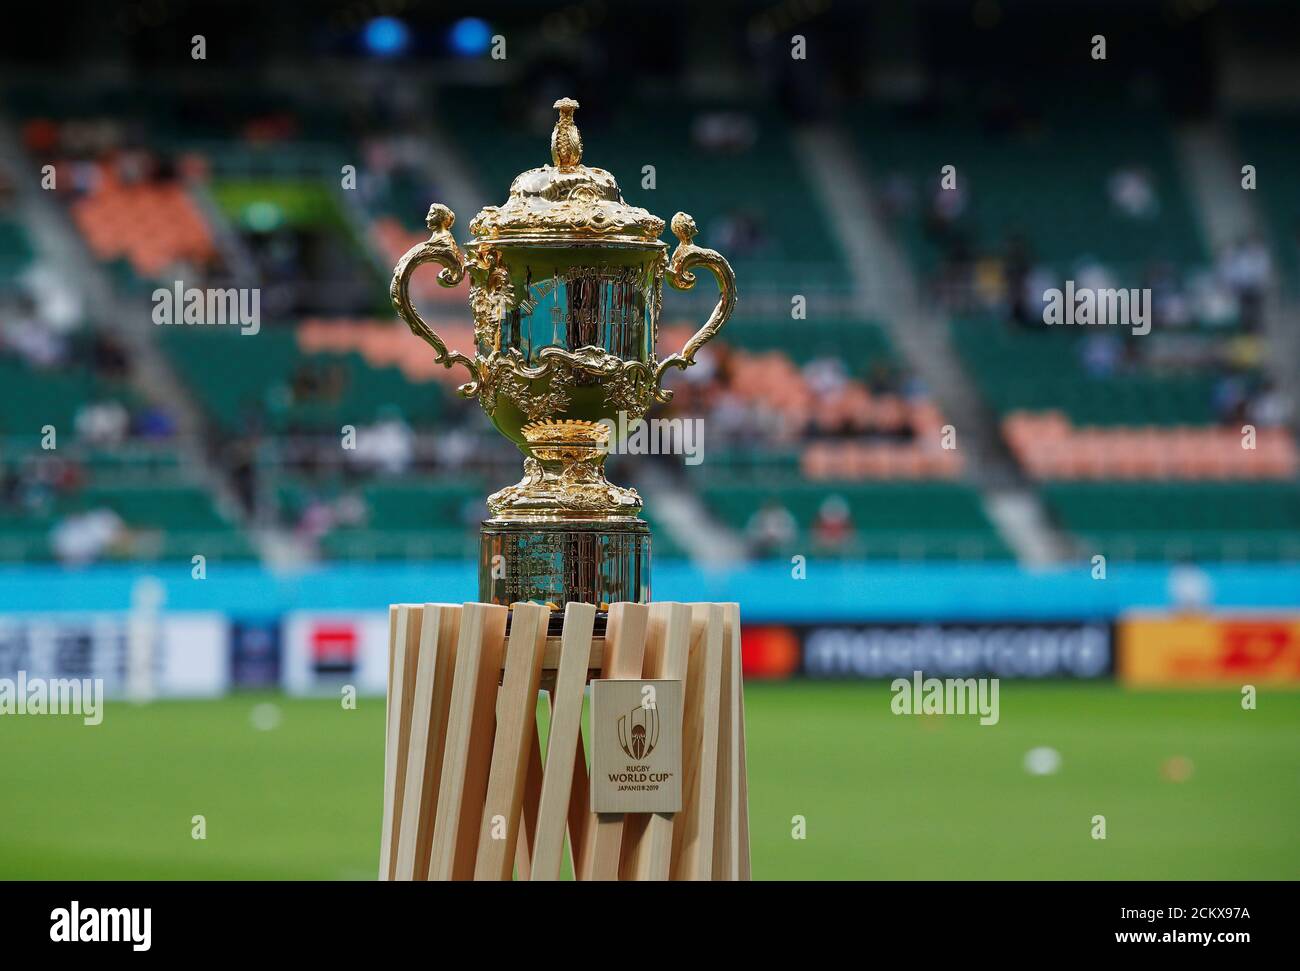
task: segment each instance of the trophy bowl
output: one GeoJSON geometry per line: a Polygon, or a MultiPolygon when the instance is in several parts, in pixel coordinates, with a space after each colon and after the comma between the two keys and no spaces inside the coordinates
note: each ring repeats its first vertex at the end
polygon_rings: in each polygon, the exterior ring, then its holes
{"type": "Polygon", "coordinates": [[[661,384],[668,369],[690,367],[699,348],[719,331],[736,305],[735,275],[717,251],[694,245],[697,229],[691,216],[678,212],[670,224],[678,243],[671,255],[661,238],[664,220],[624,201],[614,177],[605,170],[581,164],[582,142],[573,117],[578,102],[565,98],[554,103],[560,113],[551,138],[552,162],[516,176],[505,205],[484,207],[470,224],[470,239],[463,251],[450,232],[456,217],[446,205],[432,204],[426,219],[431,238],[408,251],[396,266],[390,292],[396,310],[414,333],[430,344],[445,367],[464,366],[471,377],[458,391],[477,398],[491,421],[524,455],[524,478],[488,497],[489,519],[483,523],[480,559],[480,599],[489,603],[539,602],[560,609],[571,600],[596,604],[649,601],[650,536],[636,491],[609,483],[603,467],[616,430],[642,420],[653,404],[672,398],[661,384]],[[414,269],[427,262],[440,265],[439,282],[451,288],[468,276],[475,345],[473,356],[449,349],[410,303],[409,282],[414,269]],[[714,275],[721,295],[708,319],[679,352],[657,359],[656,342],[664,279],[680,291],[693,287],[698,266],[714,275]]]}

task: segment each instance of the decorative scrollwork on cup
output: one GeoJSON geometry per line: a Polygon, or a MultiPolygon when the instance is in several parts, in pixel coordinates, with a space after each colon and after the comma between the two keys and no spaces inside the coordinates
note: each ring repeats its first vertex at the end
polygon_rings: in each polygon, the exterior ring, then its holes
{"type": "Polygon", "coordinates": [[[735,275],[728,261],[717,251],[697,246],[692,241],[699,234],[694,219],[684,212],[678,212],[671,221],[672,232],[680,240],[669,261],[667,280],[674,288],[684,291],[691,289],[697,280],[691,268],[701,266],[710,271],[716,280],[720,294],[718,301],[706,322],[687,342],[681,351],[665,358],[658,363],[655,373],[655,400],[661,402],[671,401],[673,392],[662,388],[662,380],[668,368],[685,369],[693,364],[695,355],[703,344],[717,335],[734,310],[737,298],[735,275]]]}
{"type": "Polygon", "coordinates": [[[482,246],[476,259],[468,264],[471,278],[470,291],[470,304],[473,321],[475,344],[481,349],[497,349],[502,318],[514,305],[514,295],[510,275],[502,259],[500,251],[490,246],[482,246]]]}
{"type": "Polygon", "coordinates": [[[462,353],[450,350],[438,335],[423,319],[412,303],[409,291],[410,278],[415,269],[426,263],[435,263],[443,267],[436,278],[443,287],[456,287],[463,279],[468,265],[450,230],[455,222],[455,214],[446,205],[432,204],[425,219],[431,234],[428,240],[409,249],[398,262],[390,285],[390,297],[396,311],[413,333],[431,345],[436,353],[436,360],[449,369],[458,364],[465,366],[473,379],[457,389],[464,397],[472,397],[479,389],[479,374],[476,361],[462,353]]]}

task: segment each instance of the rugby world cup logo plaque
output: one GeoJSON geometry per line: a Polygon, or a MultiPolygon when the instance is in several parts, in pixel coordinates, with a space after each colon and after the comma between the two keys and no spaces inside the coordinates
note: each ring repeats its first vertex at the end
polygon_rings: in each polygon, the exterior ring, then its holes
{"type": "Polygon", "coordinates": [[[591,809],[598,813],[676,813],[682,809],[682,682],[678,680],[598,680],[592,680],[591,731],[592,748],[591,809]]]}
{"type": "Polygon", "coordinates": [[[652,754],[658,740],[658,714],[656,706],[637,705],[628,714],[618,719],[618,733],[620,746],[627,757],[640,762],[652,754]]]}

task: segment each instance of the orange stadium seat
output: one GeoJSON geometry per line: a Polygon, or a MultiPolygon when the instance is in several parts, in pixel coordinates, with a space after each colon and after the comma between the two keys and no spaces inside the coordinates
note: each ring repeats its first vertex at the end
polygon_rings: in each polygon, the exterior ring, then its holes
{"type": "Polygon", "coordinates": [[[90,194],[75,201],[72,206],[73,219],[95,255],[104,261],[124,256],[140,276],[156,277],[175,261],[206,263],[215,255],[215,246],[206,224],[196,205],[182,186],[147,183],[124,185],[106,167],[102,167],[100,181],[90,194]]]}
{"type": "Polygon", "coordinates": [[[1241,436],[1235,429],[1212,426],[1133,427],[1089,426],[1074,428],[1058,413],[1029,414],[1015,411],[1003,421],[1003,434],[1018,463],[1035,479],[1149,480],[1166,479],[1197,480],[1264,479],[1291,478],[1297,471],[1297,449],[1292,436],[1283,428],[1258,429],[1255,449],[1243,449],[1241,436]]]}

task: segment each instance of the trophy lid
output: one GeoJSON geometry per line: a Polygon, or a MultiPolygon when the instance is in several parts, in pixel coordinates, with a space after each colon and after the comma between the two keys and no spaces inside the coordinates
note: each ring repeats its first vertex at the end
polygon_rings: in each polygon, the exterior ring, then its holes
{"type": "Polygon", "coordinates": [[[471,235],[482,241],[516,242],[535,245],[570,245],[576,242],[604,242],[640,245],[658,243],[665,222],[644,209],[626,204],[613,176],[606,170],[581,164],[582,142],[572,114],[579,105],[574,99],[562,98],[553,105],[560,113],[551,137],[552,164],[528,170],[514,178],[505,205],[484,207],[470,223],[471,235]]]}

